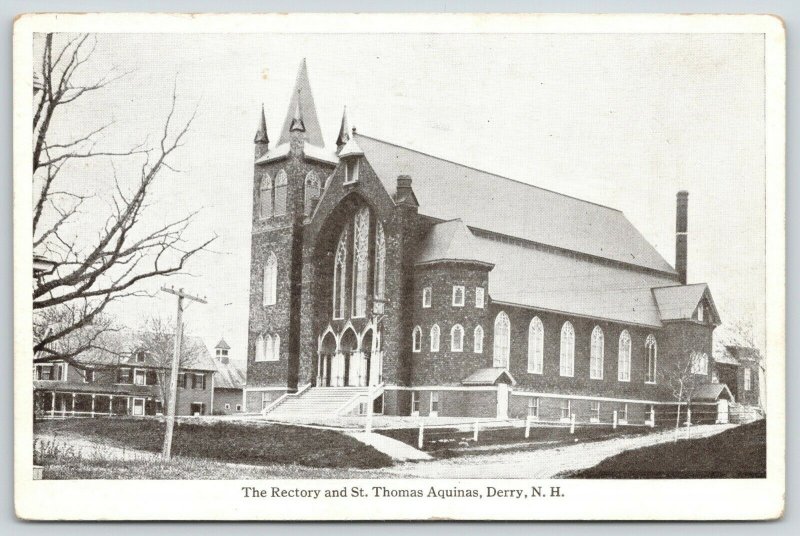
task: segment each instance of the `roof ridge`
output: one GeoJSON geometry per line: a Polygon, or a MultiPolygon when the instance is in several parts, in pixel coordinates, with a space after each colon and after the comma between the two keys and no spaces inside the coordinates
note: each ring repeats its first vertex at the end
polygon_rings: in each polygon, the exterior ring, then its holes
{"type": "Polygon", "coordinates": [[[654,287],[651,288],[653,289],[678,288],[686,287],[703,286],[708,286],[708,284],[704,282],[701,282],[697,283],[687,284],[669,285],[654,287]]]}
{"type": "Polygon", "coordinates": [[[465,164],[429,153],[393,142],[367,135],[357,131],[354,136],[361,136],[383,143],[404,149],[462,167],[490,175],[494,177],[564,197],[603,208],[623,214],[622,210],[592,201],[580,198],[567,194],[508,177],[489,171],[465,164]]]}

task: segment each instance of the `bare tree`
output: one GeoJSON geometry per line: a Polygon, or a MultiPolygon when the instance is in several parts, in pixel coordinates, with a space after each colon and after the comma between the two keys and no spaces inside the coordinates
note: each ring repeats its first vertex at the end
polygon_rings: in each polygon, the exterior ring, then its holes
{"type": "Polygon", "coordinates": [[[693,397],[698,387],[706,382],[706,376],[700,373],[698,369],[699,361],[703,356],[697,352],[693,352],[683,358],[668,362],[662,370],[662,376],[665,382],[670,388],[677,402],[676,407],[675,436],[674,440],[678,441],[678,432],[680,428],[681,410],[681,406],[685,401],[687,408],[690,408],[693,397]]]}
{"type": "Polygon", "coordinates": [[[724,326],[724,333],[719,337],[721,345],[726,346],[735,346],[752,349],[753,351],[750,355],[758,367],[759,379],[759,402],[763,409],[766,398],[766,368],[765,355],[758,346],[755,334],[755,329],[752,321],[746,320],[738,320],[724,326]]]}
{"type": "Polygon", "coordinates": [[[54,271],[34,280],[33,296],[34,322],[34,352],[36,361],[68,360],[93,346],[98,334],[108,327],[102,315],[109,304],[127,297],[145,295],[140,284],[146,280],[180,273],[192,257],[207,248],[214,238],[189,245],[184,235],[195,213],[186,214],[164,224],[150,225],[145,215],[154,182],[167,170],[176,171],[169,165],[170,158],[183,144],[197,109],[184,122],[176,121],[177,90],[173,89],[170,108],[156,142],[151,146],[139,145],[119,151],[97,148],[101,139],[107,139],[109,124],[77,134],[66,140],[59,139],[57,124],[63,110],[128,74],[110,67],[108,75],[87,81],[82,69],[92,58],[97,42],[86,35],[71,38],[59,45],[54,44],[54,34],[46,34],[34,79],[33,164],[34,191],[32,231],[34,252],[54,263],[54,271]],[[80,209],[91,196],[74,189],[87,162],[97,158],[111,159],[114,171],[109,179],[115,189],[108,202],[109,214],[91,212],[88,233],[80,226],[80,209]],[[121,181],[117,174],[114,159],[141,158],[135,175],[121,181]],[[81,233],[70,234],[65,230],[77,225],[81,233]]]}

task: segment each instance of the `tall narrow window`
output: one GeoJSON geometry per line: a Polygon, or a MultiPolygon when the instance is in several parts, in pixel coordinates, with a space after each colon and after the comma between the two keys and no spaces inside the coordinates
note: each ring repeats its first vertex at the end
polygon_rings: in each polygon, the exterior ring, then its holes
{"type": "Polygon", "coordinates": [[[422,308],[430,308],[432,301],[432,288],[430,287],[423,288],[422,303],[422,308]]]}
{"type": "Polygon", "coordinates": [[[575,334],[573,325],[568,320],[562,325],[560,347],[560,376],[573,377],[574,375],[574,360],[575,338],[575,334]]]}
{"type": "Polygon", "coordinates": [[[462,352],[463,350],[464,328],[460,325],[457,324],[452,327],[451,332],[451,352],[462,352]]]}
{"type": "Polygon", "coordinates": [[[366,315],[367,297],[367,287],[369,256],[369,209],[363,208],[356,213],[354,221],[354,239],[353,264],[354,268],[353,289],[353,317],[363,317],[366,315]]]}
{"type": "Polygon", "coordinates": [[[538,317],[534,317],[529,324],[528,359],[528,372],[534,374],[543,374],[543,340],[544,336],[543,325],[541,321],[538,317]]]}
{"type": "Polygon", "coordinates": [[[346,160],[345,169],[345,178],[344,182],[345,184],[357,182],[359,177],[359,163],[357,158],[350,158],[346,160]]]}
{"type": "Polygon", "coordinates": [[[265,346],[263,360],[265,361],[269,361],[273,360],[274,352],[273,340],[270,334],[265,337],[265,346]]]}
{"type": "Polygon", "coordinates": [[[420,326],[416,326],[413,331],[412,336],[412,348],[413,352],[421,352],[421,342],[422,334],[420,326]]]}
{"type": "Polygon", "coordinates": [[[386,244],[384,232],[382,224],[378,221],[376,225],[375,248],[375,263],[374,286],[374,295],[377,302],[382,303],[385,297],[385,286],[386,244]]]}
{"type": "Polygon", "coordinates": [[[708,375],[708,354],[701,354],[698,352],[694,352],[691,357],[692,360],[691,365],[691,373],[695,374],[704,375],[708,375]]]}
{"type": "Polygon", "coordinates": [[[604,334],[602,330],[599,326],[595,326],[592,332],[591,338],[590,357],[590,379],[603,379],[604,357],[604,334]]]}
{"type": "Polygon", "coordinates": [[[311,214],[315,201],[319,199],[320,195],[320,182],[315,172],[312,170],[306,175],[304,197],[304,208],[307,215],[311,214]]]}
{"type": "Polygon", "coordinates": [[[276,304],[277,286],[277,259],[274,252],[270,252],[267,257],[263,275],[263,306],[270,306],[276,304]]]}
{"type": "Polygon", "coordinates": [[[485,289],[482,287],[475,287],[475,304],[476,308],[484,309],[485,300],[485,289]]]}
{"type": "Polygon", "coordinates": [[[344,315],[345,302],[347,247],[347,230],[345,229],[341,233],[337,247],[334,264],[333,289],[333,319],[342,319],[344,315]]]}
{"type": "Polygon", "coordinates": [[[510,321],[506,313],[502,311],[497,316],[495,321],[494,328],[493,366],[505,368],[509,367],[510,337],[510,321]]]}
{"type": "Polygon", "coordinates": [[[452,299],[452,305],[460,307],[465,305],[465,287],[461,285],[457,285],[453,286],[452,299]]]}
{"type": "Polygon", "coordinates": [[[254,359],[257,363],[265,360],[265,341],[263,335],[260,333],[256,339],[255,346],[255,355],[254,359]]]}
{"type": "Polygon", "coordinates": [[[744,391],[750,391],[752,387],[752,371],[748,366],[743,369],[744,378],[743,376],[744,386],[744,391]]]}
{"type": "Polygon", "coordinates": [[[619,338],[618,363],[618,381],[630,381],[631,363],[631,338],[627,330],[623,330],[619,338]]]}
{"type": "Polygon", "coordinates": [[[474,330],[473,348],[475,353],[482,353],[483,349],[483,345],[484,333],[483,329],[479,324],[474,330]]]}
{"type": "Polygon", "coordinates": [[[274,197],[274,216],[280,216],[286,214],[287,210],[288,184],[287,173],[282,168],[277,175],[275,180],[274,197]]]}
{"type": "Polygon", "coordinates": [[[261,181],[259,193],[259,203],[260,217],[265,219],[273,216],[273,178],[267,173],[265,173],[261,181]]]}
{"type": "Polygon", "coordinates": [[[657,350],[657,343],[655,337],[651,334],[647,337],[645,345],[646,356],[645,383],[656,383],[657,350]]]}
{"type": "Polygon", "coordinates": [[[280,335],[275,335],[273,344],[272,353],[267,356],[268,360],[276,361],[280,361],[280,335]]]}
{"type": "Polygon", "coordinates": [[[440,345],[440,329],[438,324],[434,324],[431,328],[430,333],[430,352],[438,352],[440,345]]]}

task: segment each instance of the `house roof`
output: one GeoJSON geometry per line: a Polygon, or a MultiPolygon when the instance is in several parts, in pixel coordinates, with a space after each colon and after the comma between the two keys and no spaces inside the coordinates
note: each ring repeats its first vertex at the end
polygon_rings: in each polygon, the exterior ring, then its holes
{"type": "Polygon", "coordinates": [[[727,352],[731,354],[737,361],[746,360],[756,361],[760,360],[760,351],[756,348],[738,345],[726,345],[725,348],[727,352]]]}
{"type": "MultiPolygon", "coordinates": [[[[96,347],[77,356],[74,361],[79,364],[98,366],[133,366],[161,368],[165,367],[164,360],[157,358],[152,350],[147,348],[148,341],[153,340],[144,332],[125,330],[119,331],[107,331],[101,334],[96,342],[96,347]],[[144,361],[137,361],[137,354],[140,350],[144,350],[144,361]]],[[[185,335],[186,347],[191,350],[191,357],[183,360],[181,369],[194,370],[215,371],[217,367],[201,337],[185,335]]],[[[171,348],[170,337],[165,337],[167,343],[171,348]]]]}
{"type": "Polygon", "coordinates": [[[321,148],[325,147],[308,76],[306,60],[302,59],[290,100],[285,120],[277,144],[289,143],[291,139],[290,133],[293,123],[297,125],[297,119],[301,121],[306,141],[312,145],[321,148]]]}
{"type": "Polygon", "coordinates": [[[230,350],[231,348],[228,344],[224,339],[225,338],[221,338],[219,342],[216,344],[215,348],[219,349],[230,350]]]}
{"type": "Polygon", "coordinates": [[[692,400],[697,401],[709,401],[714,402],[722,398],[726,398],[729,400],[733,400],[732,394],[726,384],[716,383],[718,384],[704,384],[697,387],[693,393],[692,400]]]}
{"type": "Polygon", "coordinates": [[[216,360],[216,373],[214,377],[214,387],[226,389],[242,389],[246,383],[246,375],[242,368],[238,364],[233,361],[229,361],[226,363],[216,360]]]}
{"type": "Polygon", "coordinates": [[[419,213],[438,219],[447,221],[460,217],[469,226],[560,248],[672,274],[677,273],[672,268],[627,219],[621,211],[479,170],[361,134],[356,132],[354,138],[390,195],[395,195],[397,175],[409,175],[412,179],[412,188],[419,202],[419,213]]]}
{"type": "Polygon", "coordinates": [[[511,385],[517,384],[513,377],[507,369],[503,368],[491,367],[493,368],[486,368],[478,369],[462,381],[462,385],[496,385],[500,383],[507,383],[511,385]]]}
{"type": "Polygon", "coordinates": [[[478,247],[472,232],[468,229],[461,219],[454,220],[433,225],[425,237],[416,260],[416,264],[423,264],[444,261],[476,261],[491,264],[478,247]]]}
{"type": "Polygon", "coordinates": [[[719,316],[711,299],[710,292],[707,284],[703,283],[688,285],[673,285],[655,288],[652,291],[659,309],[661,319],[665,321],[691,319],[701,300],[706,297],[712,309],[713,316],[718,320],[719,316]]]}

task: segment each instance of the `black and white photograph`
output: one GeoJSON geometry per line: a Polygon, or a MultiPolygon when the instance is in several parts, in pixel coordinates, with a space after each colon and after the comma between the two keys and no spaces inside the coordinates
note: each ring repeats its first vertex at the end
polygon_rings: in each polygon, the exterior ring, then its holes
{"type": "MultiPolygon", "coordinates": [[[[50,512],[27,496],[91,489],[102,507],[106,490],[158,489],[162,493],[208,494],[178,517],[252,519],[412,519],[445,514],[454,519],[495,518],[518,503],[516,518],[660,518],[658,507],[561,507],[591,483],[640,497],[668,486],[698,486],[692,497],[721,493],[719,503],[704,513],[679,506],[673,516],[775,518],[782,510],[784,467],[784,33],[776,17],[659,18],[571,17],[345,15],[176,17],[134,14],[77,17],[24,16],[15,28],[15,397],[17,500],[32,519],[93,519],[96,508],[68,510],[69,498],[50,512]],[[720,499],[736,485],[771,491],[745,509],[720,499]],[[225,513],[209,504],[213,486],[241,508],[225,513]]],[[[105,511],[110,518],[170,518],[158,508],[130,502],[105,511]]]]}

